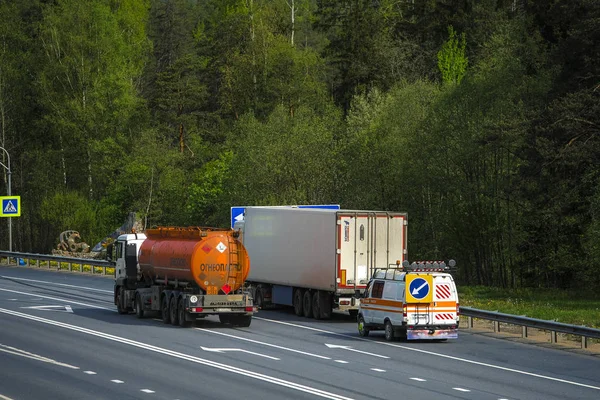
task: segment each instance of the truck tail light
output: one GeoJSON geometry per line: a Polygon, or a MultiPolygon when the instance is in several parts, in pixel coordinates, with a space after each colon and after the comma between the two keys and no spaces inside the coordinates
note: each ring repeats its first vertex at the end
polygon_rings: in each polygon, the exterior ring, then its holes
{"type": "Polygon", "coordinates": [[[405,303],[403,306],[403,318],[407,318],[407,306],[405,303]]]}
{"type": "Polygon", "coordinates": [[[247,306],[246,308],[245,306],[245,311],[248,312],[252,312],[254,311],[254,307],[252,306],[247,306]]]}
{"type": "Polygon", "coordinates": [[[191,312],[193,312],[198,313],[203,311],[203,308],[201,307],[193,307],[192,309],[191,307],[191,312]]]}
{"type": "Polygon", "coordinates": [[[350,305],[350,300],[340,300],[340,305],[350,305]]]}
{"type": "Polygon", "coordinates": [[[456,313],[457,319],[460,315],[459,304],[457,301],[456,306],[456,313]]]}

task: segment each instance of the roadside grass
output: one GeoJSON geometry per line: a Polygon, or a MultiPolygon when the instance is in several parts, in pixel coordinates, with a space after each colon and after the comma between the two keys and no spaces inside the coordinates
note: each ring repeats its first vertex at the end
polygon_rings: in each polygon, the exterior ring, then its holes
{"type": "Polygon", "coordinates": [[[529,288],[519,289],[505,289],[493,287],[475,286],[458,286],[460,305],[482,310],[493,311],[515,315],[524,315],[528,317],[545,320],[552,320],[563,323],[600,328],[600,296],[596,293],[584,293],[577,291],[529,288]]]}

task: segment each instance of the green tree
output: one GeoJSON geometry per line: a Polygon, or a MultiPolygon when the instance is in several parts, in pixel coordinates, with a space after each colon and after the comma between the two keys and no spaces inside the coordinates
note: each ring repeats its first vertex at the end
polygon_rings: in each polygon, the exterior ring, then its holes
{"type": "Polygon", "coordinates": [[[444,83],[459,84],[466,73],[468,62],[466,55],[466,37],[464,32],[458,37],[452,26],[448,26],[448,39],[443,45],[437,55],[438,61],[438,67],[442,75],[442,79],[444,83]]]}

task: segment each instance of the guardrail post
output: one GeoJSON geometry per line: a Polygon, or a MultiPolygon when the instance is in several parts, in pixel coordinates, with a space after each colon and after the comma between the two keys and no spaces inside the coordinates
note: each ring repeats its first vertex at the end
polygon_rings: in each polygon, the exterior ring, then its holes
{"type": "Polygon", "coordinates": [[[103,268],[103,275],[106,275],[106,266],[101,267],[103,268]]]}
{"type": "Polygon", "coordinates": [[[587,347],[588,342],[587,341],[587,337],[585,336],[581,336],[581,347],[582,349],[586,349],[587,347]]]}
{"type": "Polygon", "coordinates": [[[551,343],[555,344],[556,342],[557,344],[557,333],[556,331],[552,331],[550,332],[551,336],[551,343]]]}
{"type": "Polygon", "coordinates": [[[71,273],[72,269],[72,263],[68,263],[68,269],[71,273]]]}
{"type": "Polygon", "coordinates": [[[494,333],[498,333],[500,330],[500,325],[498,321],[493,321],[493,323],[494,333]]]}
{"type": "Polygon", "coordinates": [[[36,268],[39,268],[40,266],[40,261],[38,258],[36,261],[36,268]]]}
{"type": "Polygon", "coordinates": [[[522,338],[527,338],[528,336],[528,327],[526,326],[522,326],[522,338]]]}

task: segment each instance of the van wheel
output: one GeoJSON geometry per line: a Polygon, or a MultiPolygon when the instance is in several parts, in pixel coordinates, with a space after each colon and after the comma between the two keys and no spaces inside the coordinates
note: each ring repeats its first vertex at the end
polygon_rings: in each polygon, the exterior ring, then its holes
{"type": "Polygon", "coordinates": [[[293,303],[294,309],[295,314],[298,316],[302,316],[303,314],[303,299],[304,291],[300,289],[296,289],[294,293],[293,303]]]}
{"type": "Polygon", "coordinates": [[[369,336],[370,330],[370,329],[366,327],[363,316],[362,315],[358,317],[358,326],[359,336],[364,337],[365,337],[369,336]]]}
{"type": "Polygon", "coordinates": [[[303,315],[309,319],[312,315],[312,297],[310,291],[308,291],[308,290],[304,292],[303,301],[303,315]]]}
{"type": "Polygon", "coordinates": [[[169,308],[169,302],[167,296],[164,296],[161,305],[161,315],[163,323],[168,324],[171,322],[169,308]]]}
{"type": "Polygon", "coordinates": [[[385,322],[385,339],[388,341],[392,341],[394,338],[394,330],[392,325],[390,321],[389,320],[385,322]]]}

